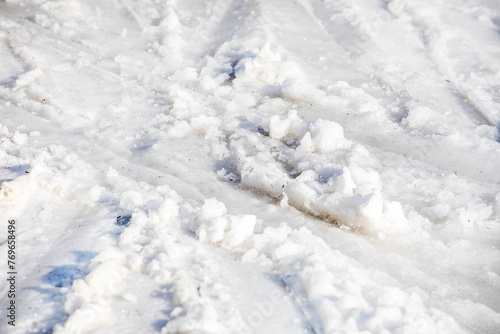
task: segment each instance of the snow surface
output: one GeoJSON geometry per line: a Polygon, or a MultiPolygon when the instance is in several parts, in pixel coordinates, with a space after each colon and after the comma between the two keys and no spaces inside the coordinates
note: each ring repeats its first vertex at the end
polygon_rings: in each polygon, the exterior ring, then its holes
{"type": "Polygon", "coordinates": [[[6,265],[2,266],[0,333],[420,333],[500,333],[500,3],[496,0],[242,0],[50,0],[5,0],[0,3],[0,257],[6,262],[8,219],[16,219],[18,268],[16,327],[6,324],[6,265]]]}

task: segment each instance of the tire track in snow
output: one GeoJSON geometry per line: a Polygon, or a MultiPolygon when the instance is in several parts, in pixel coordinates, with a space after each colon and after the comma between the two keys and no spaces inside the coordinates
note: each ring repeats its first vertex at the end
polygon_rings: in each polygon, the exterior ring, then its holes
{"type": "MultiPolygon", "coordinates": [[[[152,285],[164,285],[174,280],[171,285],[174,293],[173,297],[183,309],[172,309],[171,321],[179,316],[180,321],[174,321],[164,332],[178,332],[174,324],[180,322],[180,326],[193,326],[188,324],[183,324],[182,319],[188,319],[183,322],[191,323],[193,318],[200,320],[207,308],[209,315],[209,320],[212,324],[198,321],[194,326],[207,329],[211,326],[222,326],[212,322],[214,310],[210,299],[218,299],[217,295],[229,296],[218,284],[216,291],[210,287],[225,278],[217,276],[209,280],[207,273],[217,273],[221,271],[217,264],[210,264],[211,260],[206,257],[206,251],[189,237],[175,236],[177,231],[170,229],[167,235],[159,230],[158,214],[146,204],[144,210],[149,211],[151,218],[146,218],[147,222],[151,219],[153,225],[143,226],[138,229],[131,228],[125,230],[128,237],[123,235],[120,247],[112,246],[100,253],[92,262],[92,271],[82,280],[78,280],[73,283],[73,291],[67,299],[66,306],[69,318],[63,326],[59,325],[55,328],[55,333],[82,333],[90,331],[97,332],[99,328],[110,322],[109,317],[113,313],[114,296],[119,296],[122,290],[121,286],[123,281],[127,281],[128,277],[135,274],[135,279],[142,279],[136,273],[144,273],[157,279],[152,285]],[[159,250],[153,252],[158,252],[158,257],[148,253],[148,248],[143,252],[137,251],[134,240],[137,234],[143,234],[147,239],[152,232],[159,237],[139,241],[142,246],[150,244],[153,251],[158,247],[158,242],[169,246],[165,250],[169,255],[169,262],[165,263],[165,255],[159,250]],[[200,285],[189,281],[197,281],[197,277],[206,277],[200,284],[204,292],[208,290],[208,295],[200,299],[194,295],[192,301],[186,300],[184,295],[200,289],[200,285]],[[184,261],[193,255],[192,251],[181,252],[182,248],[197,249],[195,258],[201,269],[194,269],[189,266],[199,266],[191,261],[184,261]],[[175,254],[182,257],[177,261],[185,263],[172,270],[171,260],[176,259],[175,254]],[[145,268],[141,269],[139,256],[145,256],[145,268]],[[158,265],[160,261],[163,269],[158,273],[158,265]],[[182,292],[175,294],[175,289],[181,289],[182,292]],[[173,240],[169,235],[174,233],[173,240]],[[215,291],[215,297],[210,291],[215,291]],[[131,249],[127,247],[130,242],[131,249]],[[176,240],[180,237],[182,241],[176,240]]],[[[144,179],[145,165],[132,170],[134,177],[121,177],[120,183],[124,183],[119,188],[118,192],[124,192],[127,199],[123,199],[121,204],[137,200],[136,196],[141,196],[139,191],[130,197],[134,183],[133,179],[144,179]]],[[[91,155],[89,150],[83,157],[99,169],[101,155],[110,156],[109,152],[105,152],[93,144],[91,155]]],[[[126,167],[133,167],[117,155],[116,162],[108,160],[108,165],[119,166],[126,162],[126,167]]],[[[66,138],[72,138],[65,143],[70,147],[76,145],[72,142],[86,139],[67,134],[66,138]]],[[[139,212],[134,212],[133,217],[138,216],[143,218],[133,218],[131,225],[137,220],[142,221],[139,225],[144,225],[144,216],[139,212]]],[[[154,193],[156,189],[169,189],[156,183],[152,186],[148,186],[149,191],[154,193]]],[[[142,297],[128,294],[123,297],[133,303],[142,297]]],[[[230,320],[219,318],[220,324],[230,320]]],[[[194,197],[192,192],[187,197],[194,201],[194,197]]],[[[132,202],[130,210],[135,210],[132,202]]],[[[224,302],[220,307],[226,307],[224,302]]],[[[237,323],[242,321],[235,318],[237,323]]],[[[179,187],[186,188],[185,184],[179,187]]],[[[242,329],[237,332],[246,332],[242,329]]]]}
{"type": "MultiPolygon", "coordinates": [[[[453,58],[450,54],[448,47],[451,41],[459,39],[466,51],[463,56],[464,60],[459,60],[462,64],[466,64],[471,61],[468,53],[472,50],[480,51],[481,47],[475,41],[471,41],[468,37],[463,35],[458,29],[454,27],[442,22],[436,14],[430,15],[433,10],[429,8],[427,4],[421,4],[415,6],[406,1],[389,1],[388,8],[390,12],[399,17],[405,17],[411,22],[414,28],[418,33],[422,42],[427,48],[428,57],[435,63],[442,76],[448,78],[447,82],[455,87],[460,97],[467,101],[467,102],[480,119],[490,125],[498,128],[500,124],[500,116],[497,112],[499,104],[494,102],[494,98],[481,87],[485,84],[473,79],[474,75],[474,68],[470,69],[458,69],[453,63],[453,58]],[[464,71],[470,71],[470,78],[464,80],[464,71]]],[[[481,67],[485,67],[489,70],[495,71],[496,65],[484,59],[479,52],[473,52],[473,62],[481,64],[475,69],[481,71],[481,67]]],[[[455,53],[460,48],[455,48],[455,53]]],[[[491,81],[486,85],[492,85],[491,81]]],[[[447,12],[442,10],[441,13],[447,12]]]]}
{"type": "MultiPolygon", "coordinates": [[[[496,127],[496,123],[480,112],[476,112],[472,110],[477,103],[462,102],[463,98],[471,99],[461,93],[463,89],[457,86],[457,90],[446,88],[456,86],[460,81],[458,76],[443,70],[443,62],[439,63],[435,55],[440,52],[432,52],[428,43],[433,37],[426,36],[424,31],[419,32],[421,17],[410,19],[408,15],[401,19],[406,5],[404,1],[393,1],[388,5],[397,19],[391,18],[387,12],[388,8],[380,5],[368,3],[364,4],[370,11],[348,2],[340,4],[329,1],[309,1],[306,5],[314,19],[321,24],[330,36],[341,45],[347,47],[347,52],[355,61],[353,67],[363,68],[372,73],[371,78],[364,79],[369,82],[373,81],[368,87],[372,94],[387,100],[389,115],[398,123],[408,117],[408,113],[418,104],[428,105],[435,98],[432,94],[416,91],[412,82],[414,77],[425,77],[430,86],[436,86],[432,89],[454,96],[455,103],[446,102],[439,106],[433,101],[428,107],[443,109],[450,115],[449,109],[454,111],[450,116],[457,120],[463,119],[462,112],[455,115],[457,109],[466,110],[466,116],[470,119],[472,127],[488,124],[496,127]],[[383,37],[383,33],[389,28],[407,33],[402,37],[408,41],[417,38],[417,43],[411,45],[406,42],[402,45],[393,45],[394,42],[383,37]],[[415,47],[419,42],[426,51],[425,58],[420,55],[422,50],[415,47]],[[407,54],[405,59],[397,56],[401,53],[409,52],[408,47],[416,48],[407,54]],[[383,58],[374,63],[366,60],[370,57],[375,58],[383,58]],[[391,100],[399,95],[399,101],[396,105],[391,100]],[[412,27],[408,26],[407,21],[417,22],[412,27]],[[399,77],[393,74],[404,70],[399,77]],[[435,71],[428,71],[431,67],[435,67],[435,71]],[[347,41],[346,35],[351,36],[347,41]],[[406,78],[401,82],[400,77],[406,78]],[[447,84],[445,78],[449,79],[447,84]]],[[[436,42],[438,26],[434,25],[423,30],[435,33],[434,42],[436,42]]],[[[419,4],[414,11],[423,6],[419,4]]],[[[435,45],[444,43],[433,43],[435,45]]]]}
{"type": "MultiPolygon", "coordinates": [[[[214,282],[221,280],[218,264],[209,264],[212,250],[198,244],[188,237],[183,236],[178,227],[161,225],[164,220],[174,225],[182,223],[170,215],[178,204],[199,191],[192,209],[191,221],[185,222],[201,241],[234,251],[246,261],[277,270],[292,292],[294,298],[318,331],[335,327],[338,320],[351,331],[364,326],[375,331],[390,325],[389,313],[396,318],[413,314],[411,310],[403,309],[403,315],[387,309],[383,297],[385,289],[402,293],[399,303],[404,303],[409,297],[418,312],[422,312],[430,324],[441,319],[454,323],[441,312],[429,314],[429,306],[418,300],[421,295],[417,293],[417,297],[410,296],[396,283],[384,284],[371,280],[376,270],[364,270],[352,259],[335,250],[334,246],[322,242],[318,235],[310,235],[307,230],[293,229],[283,226],[264,228],[273,223],[264,220],[263,230],[258,227],[250,233],[242,234],[248,238],[240,244],[233,239],[241,232],[242,222],[251,218],[235,214],[223,214],[210,217],[211,205],[207,204],[204,214],[199,212],[202,201],[214,194],[234,206],[233,211],[237,211],[237,198],[229,199],[234,194],[227,185],[219,185],[213,173],[193,173],[186,170],[187,156],[172,156],[176,161],[169,164],[178,172],[178,179],[167,175],[162,167],[165,163],[154,150],[145,150],[147,154],[139,154],[140,150],[132,150],[137,157],[125,151],[134,144],[141,145],[142,140],[151,139],[163,149],[170,149],[169,136],[155,138],[153,133],[142,132],[137,126],[130,128],[137,136],[127,143],[122,143],[120,152],[112,145],[122,138],[102,138],[121,126],[115,125],[95,139],[84,136],[79,139],[88,138],[96,153],[93,163],[103,165],[101,156],[113,157],[107,164],[113,166],[119,173],[110,172],[109,178],[122,180],[115,184],[123,205],[137,211],[130,225],[124,232],[122,248],[110,248],[95,261],[95,271],[75,287],[75,297],[81,292],[86,300],[76,310],[72,306],[75,315],[65,326],[78,330],[81,320],[87,316],[85,310],[92,312],[102,310],[101,304],[92,302],[92,298],[110,301],[104,306],[112,308],[118,303],[113,296],[122,294],[119,286],[102,284],[102,278],[111,273],[118,283],[145,275],[152,280],[156,278],[160,287],[170,283],[174,285],[165,298],[175,298],[179,309],[168,303],[162,304],[173,318],[172,325],[165,327],[165,332],[181,328],[192,329],[207,326],[218,332],[223,328],[241,328],[218,319],[228,304],[215,295],[222,296],[230,290],[211,287],[214,282]],[[375,296],[357,292],[355,287],[345,287],[341,281],[343,270],[338,270],[331,258],[337,259],[347,268],[346,281],[362,282],[366,288],[384,292],[375,296]],[[182,262],[193,248],[203,264],[192,270],[182,266],[172,270],[170,260],[182,262]],[[363,322],[364,313],[357,313],[348,303],[362,304],[367,301],[368,309],[377,309],[384,314],[366,313],[374,316],[371,323],[363,322]],[[204,290],[210,291],[208,296],[199,296],[197,284],[199,277],[208,273],[207,278],[201,280],[204,290]],[[309,244],[321,245],[309,255],[294,253],[303,247],[310,251],[309,244]],[[294,235],[300,241],[286,241],[273,245],[281,235],[294,235]],[[167,244],[176,242],[175,237],[184,251],[177,253],[167,244]],[[180,200],[166,188],[160,185],[169,185],[182,195],[180,200]],[[338,290],[348,290],[343,301],[336,299],[338,290]],[[204,178],[208,186],[194,185],[204,178]],[[204,221],[194,220],[196,214],[206,217],[204,221]],[[204,322],[196,324],[192,321],[201,316],[204,322]],[[131,171],[122,172],[120,167],[131,167],[131,171]],[[323,291],[315,290],[315,286],[326,287],[323,291]],[[179,190],[188,187],[185,194],[179,190]],[[354,319],[343,322],[344,317],[354,319]],[[158,180],[155,176],[167,176],[158,180]],[[312,282],[318,276],[319,283],[312,282]],[[332,256],[325,259],[324,254],[332,256]],[[335,312],[335,317],[328,317],[335,312]]],[[[204,140],[216,142],[220,140],[227,144],[227,138],[253,124],[263,127],[273,107],[265,94],[280,98],[273,112],[286,110],[292,105],[291,101],[303,101],[304,94],[293,93],[293,81],[287,87],[276,81],[289,79],[286,66],[280,67],[284,60],[270,50],[283,46],[271,38],[262,40],[260,33],[253,35],[240,34],[237,38],[217,39],[221,44],[207,61],[196,63],[199,70],[192,80],[204,79],[206,84],[201,87],[184,81],[175,89],[155,76],[146,76],[141,69],[134,68],[128,73],[145,75],[145,80],[137,83],[141,87],[161,87],[175,101],[179,101],[178,109],[166,111],[173,118],[187,109],[193,113],[186,118],[184,128],[195,132],[180,132],[183,139],[199,136],[193,146],[204,140]],[[234,114],[233,125],[222,125],[217,123],[211,128],[203,124],[222,118],[225,113],[234,114]],[[235,80],[221,81],[214,80],[215,74],[225,74],[224,78],[229,78],[232,70],[235,80]],[[250,92],[256,81],[258,86],[270,84],[256,94],[250,92]],[[195,119],[200,110],[209,114],[209,118],[195,119]],[[248,87],[243,81],[246,72],[249,77],[248,87]],[[273,75],[278,70],[284,69],[285,74],[273,75]],[[266,69],[260,75],[252,76],[262,68],[266,69]],[[235,59],[228,55],[244,55],[235,59]],[[263,47],[266,41],[273,47],[263,47]],[[269,92],[269,86],[273,87],[275,93],[269,92]],[[256,56],[260,51],[263,61],[256,56]],[[268,109],[262,108],[268,101],[268,109]],[[223,133],[220,137],[215,130],[223,133]],[[238,43],[239,37],[244,42],[238,43]]],[[[213,38],[221,38],[216,34],[230,24],[225,18],[215,25],[213,38]]],[[[249,211],[260,216],[259,209],[264,201],[260,199],[249,211]]],[[[258,17],[248,21],[249,29],[263,18],[258,17]]],[[[191,154],[207,154],[202,145],[191,154]]],[[[184,38],[199,31],[194,29],[184,31],[184,38]]],[[[189,52],[180,48],[183,56],[190,57],[189,52]]],[[[238,323],[242,317],[236,313],[233,318],[238,323]]],[[[262,144],[263,137],[257,136],[256,144],[262,144]]],[[[144,114],[135,119],[139,122],[148,116],[144,114]]],[[[145,58],[154,63],[162,58],[145,58]]],[[[220,154],[213,152],[215,160],[222,158],[220,154]]],[[[200,164],[191,168],[205,168],[207,164],[200,164]]],[[[131,112],[120,116],[123,121],[131,112]]],[[[190,211],[187,204],[182,204],[185,210],[190,211]]],[[[244,195],[244,199],[251,199],[252,195],[244,195]]],[[[74,148],[76,144],[69,142],[68,146],[74,148]]],[[[260,272],[257,266],[250,270],[260,272]]],[[[209,37],[207,46],[213,45],[209,37]]],[[[259,8],[258,15],[265,15],[259,8]]],[[[282,218],[273,218],[277,223],[282,218]]],[[[289,314],[281,320],[287,321],[289,314]]],[[[179,78],[186,72],[180,71],[179,78]]],[[[307,92],[318,92],[312,89],[307,92]]]]}
{"type": "MultiPolygon", "coordinates": [[[[107,307],[100,296],[107,293],[117,293],[117,286],[122,279],[122,277],[126,271],[120,264],[123,260],[120,256],[112,255],[117,251],[109,250],[101,254],[98,258],[104,258],[111,257],[111,259],[105,260],[103,263],[99,264],[100,259],[96,259],[93,270],[84,281],[78,281],[75,287],[75,297],[81,295],[84,299],[83,303],[78,303],[73,306],[69,306],[71,315],[64,327],[58,326],[56,331],[82,331],[96,329],[94,326],[98,326],[102,315],[106,314],[107,307]],[[100,281],[107,271],[114,277],[114,281],[102,286],[100,281]],[[92,298],[98,298],[97,304],[91,301],[92,298]],[[110,272],[106,270],[105,267],[109,267],[110,272]],[[101,316],[97,315],[102,312],[101,316]]],[[[68,300],[69,305],[74,304],[74,298],[68,300]]],[[[94,147],[94,153],[99,154],[99,149],[94,147]]],[[[68,143],[70,147],[72,143],[68,143]]]]}
{"type": "Polygon", "coordinates": [[[11,85],[0,87],[0,96],[4,99],[12,103],[17,106],[27,108],[33,112],[41,115],[53,121],[59,122],[60,119],[56,112],[55,108],[51,105],[43,104],[45,93],[43,89],[37,83],[37,79],[42,73],[40,66],[34,54],[20,40],[20,33],[26,30],[13,21],[7,20],[2,23],[2,27],[4,31],[3,36],[4,41],[10,50],[13,56],[16,57],[24,68],[22,73],[16,75],[11,85]]]}
{"type": "MultiPolygon", "coordinates": [[[[63,321],[66,317],[63,310],[66,295],[71,287],[72,281],[87,274],[87,264],[93,256],[112,241],[105,235],[113,232],[113,225],[109,224],[108,208],[95,202],[104,194],[98,182],[99,177],[93,168],[78,157],[52,142],[45,146],[36,140],[36,135],[25,135],[23,130],[16,131],[13,136],[6,131],[7,126],[2,126],[2,155],[3,159],[25,161],[27,170],[12,180],[1,184],[0,199],[2,225],[8,219],[16,218],[17,232],[20,241],[17,251],[18,257],[17,266],[23,270],[16,287],[17,303],[31,306],[18,309],[16,327],[12,333],[21,333],[29,331],[48,331],[57,323],[63,321]],[[9,145],[9,137],[13,138],[9,145]]],[[[21,109],[11,112],[3,111],[4,121],[11,128],[13,119],[21,113],[29,114],[21,109]]],[[[2,323],[0,327],[6,330],[7,323],[2,323]]],[[[38,123],[33,128],[41,131],[38,123]]]]}

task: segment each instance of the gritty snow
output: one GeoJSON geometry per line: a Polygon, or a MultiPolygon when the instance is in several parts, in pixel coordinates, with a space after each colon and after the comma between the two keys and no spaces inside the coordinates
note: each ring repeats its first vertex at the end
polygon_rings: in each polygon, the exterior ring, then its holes
{"type": "Polygon", "coordinates": [[[497,0],[414,1],[410,0],[108,0],[0,0],[0,183],[1,333],[103,334],[108,333],[300,333],[495,334],[500,332],[500,6],[497,0]],[[15,221],[15,297],[11,296],[7,264],[11,221],[15,221]],[[16,307],[13,323],[8,308],[13,299],[16,307]]]}

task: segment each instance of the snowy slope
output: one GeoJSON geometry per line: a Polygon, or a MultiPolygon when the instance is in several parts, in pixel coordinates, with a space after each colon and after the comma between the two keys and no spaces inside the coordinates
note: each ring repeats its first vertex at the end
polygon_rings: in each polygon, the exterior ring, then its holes
{"type": "Polygon", "coordinates": [[[135,0],[85,1],[7,0],[0,3],[0,256],[6,260],[8,220],[15,220],[17,237],[16,326],[7,325],[7,266],[2,266],[0,333],[499,333],[500,323],[500,4],[495,0],[410,1],[326,0],[135,0]]]}

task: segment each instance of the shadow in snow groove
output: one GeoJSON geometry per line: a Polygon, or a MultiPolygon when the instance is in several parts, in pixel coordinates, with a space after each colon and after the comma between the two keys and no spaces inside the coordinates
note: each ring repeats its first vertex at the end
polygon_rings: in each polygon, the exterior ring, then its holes
{"type": "Polygon", "coordinates": [[[30,334],[47,333],[52,333],[55,325],[63,323],[67,320],[67,315],[64,310],[64,304],[66,296],[75,280],[84,278],[89,272],[87,268],[90,262],[98,253],[87,251],[73,251],[72,253],[75,257],[75,263],[58,266],[53,266],[51,271],[44,275],[41,279],[43,285],[34,287],[27,287],[27,291],[33,291],[37,293],[41,296],[41,303],[47,305],[49,309],[53,309],[53,313],[43,318],[38,322],[36,331],[29,332],[30,334]],[[56,304],[56,307],[49,307],[48,304],[56,304]]]}
{"type": "MultiPolygon", "coordinates": [[[[160,290],[154,291],[153,297],[160,299],[164,301],[167,301],[169,305],[173,305],[173,298],[170,292],[173,288],[172,284],[161,285],[160,290]]],[[[167,325],[171,314],[173,310],[173,306],[169,309],[162,310],[162,312],[165,316],[165,319],[159,319],[153,322],[153,327],[157,332],[161,332],[163,328],[167,325]]]]}

